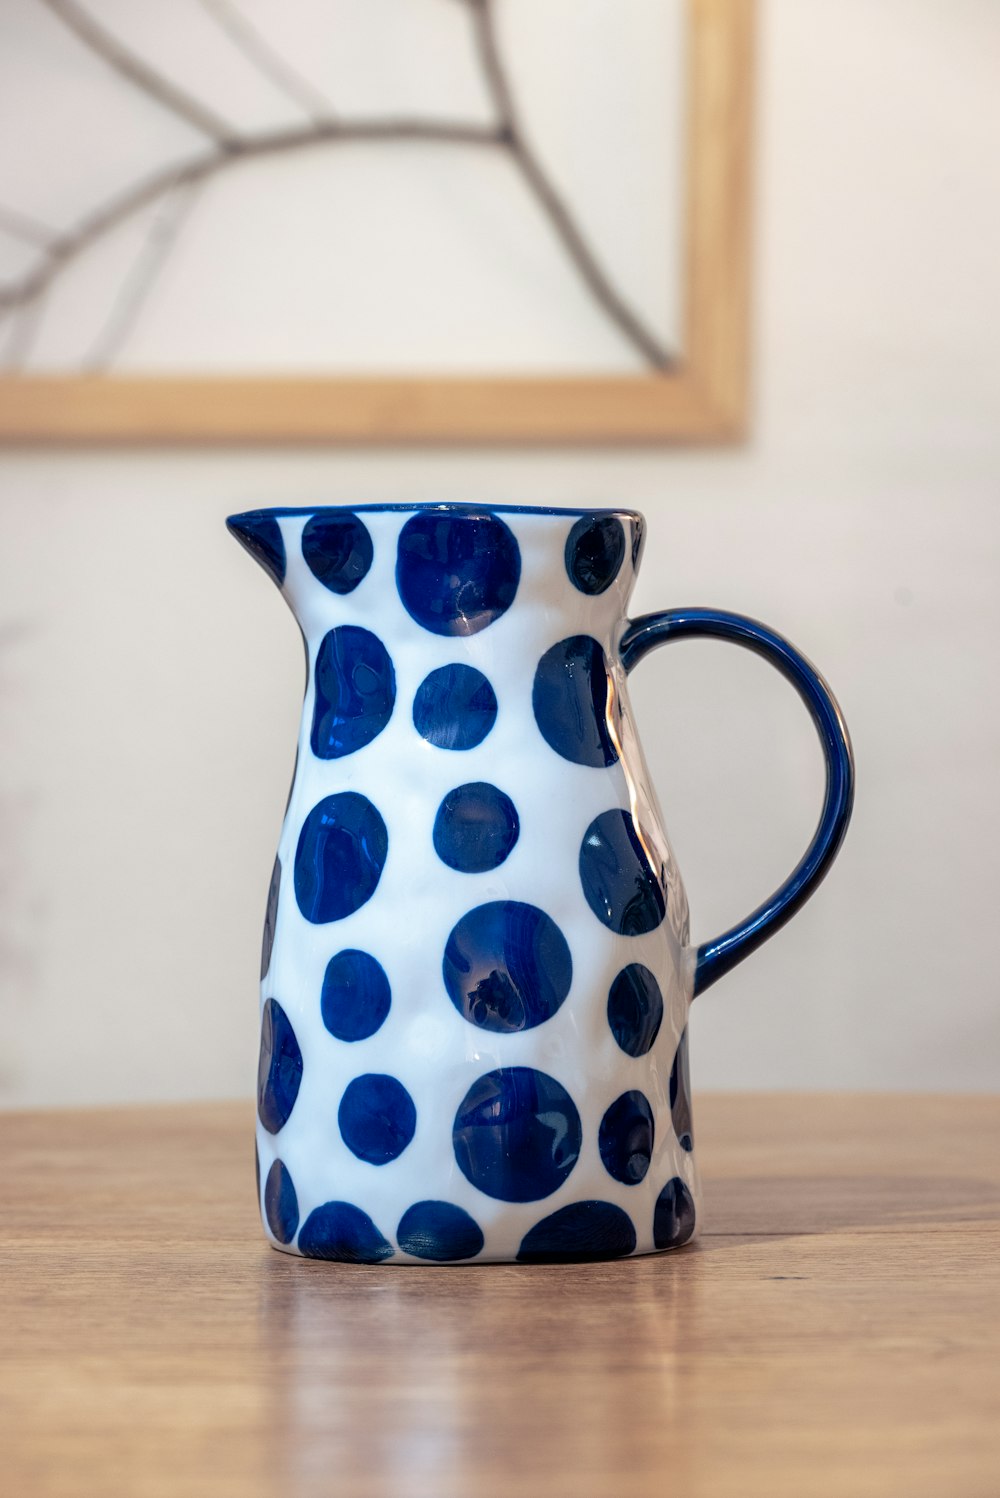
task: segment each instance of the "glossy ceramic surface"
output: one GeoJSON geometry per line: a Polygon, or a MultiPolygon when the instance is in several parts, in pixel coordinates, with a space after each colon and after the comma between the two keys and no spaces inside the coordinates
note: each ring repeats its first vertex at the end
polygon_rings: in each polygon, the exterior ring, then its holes
{"type": "Polygon", "coordinates": [[[258,1109],[258,1189],[265,1229],[276,1247],[314,1257],[376,1262],[554,1261],[613,1257],[678,1247],[694,1235],[700,1210],[685,1037],[690,998],[791,915],[826,871],[846,828],[852,783],[849,745],[833,698],[806,662],[762,625],[706,611],[680,611],[628,623],[627,607],[643,545],[644,521],[635,512],[399,505],[253,512],[230,519],[230,528],[282,588],[307,641],[308,677],[295,774],[267,902],[263,951],[258,1109]],[[694,952],[689,943],[687,903],[642,755],[627,695],[627,671],[652,645],[693,632],[722,634],[767,655],[804,695],[828,752],[828,802],[811,850],[783,889],[734,931],[694,952]]]}

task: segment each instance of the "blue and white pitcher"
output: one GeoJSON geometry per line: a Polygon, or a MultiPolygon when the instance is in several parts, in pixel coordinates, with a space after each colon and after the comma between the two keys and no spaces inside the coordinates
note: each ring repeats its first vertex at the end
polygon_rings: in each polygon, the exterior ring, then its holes
{"type": "Polygon", "coordinates": [[[258,1189],[266,1231],[276,1247],[310,1257],[367,1262],[561,1261],[611,1258],[678,1247],[692,1238],[700,1215],[685,1040],[690,1001],[786,921],[816,887],[837,852],[851,811],[853,771],[847,730],[826,685],[792,646],[759,624],[736,615],[691,608],[627,619],[646,523],[633,511],[388,503],[345,508],[259,510],[230,518],[228,526],[282,588],[306,639],[308,674],[296,769],[268,898],[262,961],[262,1022],[258,1093],[258,1189]],[[722,637],[756,650],[785,674],[805,698],[827,758],[826,802],[814,841],[788,882],[736,929],[696,949],[689,945],[688,905],[639,743],[627,692],[627,674],[655,644],[695,635],[722,637]]]}

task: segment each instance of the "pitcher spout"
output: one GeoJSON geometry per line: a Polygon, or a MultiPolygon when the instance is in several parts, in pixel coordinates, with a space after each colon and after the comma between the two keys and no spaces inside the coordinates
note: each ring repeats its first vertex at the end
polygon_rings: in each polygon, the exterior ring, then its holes
{"type": "Polygon", "coordinates": [[[286,553],[281,529],[273,515],[262,509],[229,516],[226,523],[228,529],[245,549],[264,569],[280,589],[283,585],[286,571],[286,553]]]}
{"type": "Polygon", "coordinates": [[[374,553],[372,530],[355,512],[341,507],[320,507],[313,509],[275,509],[250,511],[229,517],[226,524],[233,535],[275,581],[302,627],[325,620],[331,599],[351,594],[371,571],[374,553]]]}

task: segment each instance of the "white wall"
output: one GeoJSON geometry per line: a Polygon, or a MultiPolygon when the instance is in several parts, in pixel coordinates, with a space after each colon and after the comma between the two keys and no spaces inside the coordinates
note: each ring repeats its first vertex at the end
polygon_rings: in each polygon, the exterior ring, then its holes
{"type": "MultiPolygon", "coordinates": [[[[813,903],[778,937],[695,1006],[693,1065],[698,1086],[993,1088],[1000,1086],[1000,1021],[995,936],[1000,857],[1000,586],[1000,194],[1000,123],[993,63],[1000,51],[1000,7],[988,0],[772,0],[763,10],[760,89],[755,439],[732,452],[30,453],[3,456],[0,857],[0,1099],[12,1103],[246,1094],[255,1064],[259,923],[292,760],[302,672],[299,637],[276,592],[223,532],[224,513],[251,505],[415,498],[636,504],[649,515],[651,535],[637,608],[703,601],[762,615],[819,662],[840,696],[854,735],[860,783],[855,821],[839,863],[813,903]]],[[[634,698],[701,938],[738,917],[782,877],[804,847],[818,810],[822,773],[810,725],[787,686],[756,659],[707,643],[663,652],[635,675],[634,698]]]]}

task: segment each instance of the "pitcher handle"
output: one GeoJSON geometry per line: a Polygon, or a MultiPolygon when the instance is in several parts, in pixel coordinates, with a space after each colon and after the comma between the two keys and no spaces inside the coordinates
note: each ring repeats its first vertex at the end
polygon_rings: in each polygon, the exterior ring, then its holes
{"type": "Polygon", "coordinates": [[[826,763],[826,797],[818,826],[808,849],[787,880],[746,919],[697,949],[693,995],[697,996],[769,938],[798,911],[826,875],[842,843],[852,811],[854,792],[854,764],[850,737],[839,706],[821,675],[788,641],[762,623],[739,614],[703,608],[683,608],[647,614],[629,623],[621,640],[620,653],[625,672],[630,672],[650,650],[671,640],[695,637],[709,637],[732,641],[762,656],[791,682],[808,708],[819,735],[826,763]]]}

